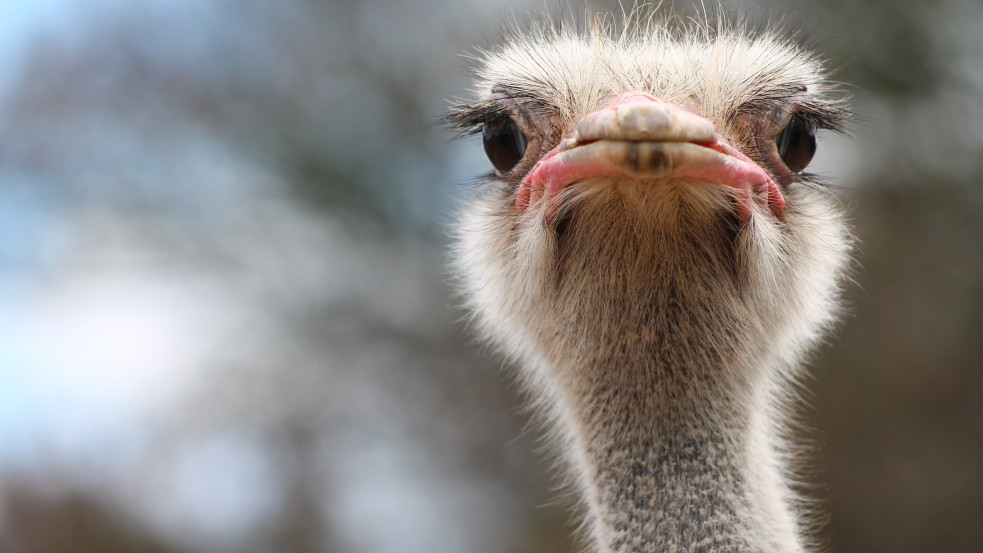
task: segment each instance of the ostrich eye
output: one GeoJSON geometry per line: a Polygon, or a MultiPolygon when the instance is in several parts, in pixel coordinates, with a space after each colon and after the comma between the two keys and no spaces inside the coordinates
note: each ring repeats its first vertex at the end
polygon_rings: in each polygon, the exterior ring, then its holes
{"type": "Polygon", "coordinates": [[[778,134],[776,141],[778,154],[790,170],[796,173],[800,172],[808,165],[816,151],[816,126],[814,122],[800,114],[794,114],[784,129],[778,134]]]}
{"type": "Polygon", "coordinates": [[[501,116],[484,123],[482,130],[483,145],[487,156],[497,170],[504,172],[511,170],[523,158],[527,145],[527,138],[519,129],[515,121],[510,116],[501,116]]]}

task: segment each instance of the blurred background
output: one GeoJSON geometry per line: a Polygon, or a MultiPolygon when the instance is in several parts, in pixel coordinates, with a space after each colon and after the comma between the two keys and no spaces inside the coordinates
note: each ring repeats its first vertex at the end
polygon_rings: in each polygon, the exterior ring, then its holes
{"type": "MultiPolygon", "coordinates": [[[[477,0],[0,0],[0,553],[239,553],[524,553],[573,551],[570,520],[536,451],[538,435],[524,427],[520,399],[496,360],[472,343],[445,280],[445,227],[455,204],[466,200],[472,177],[490,170],[478,139],[453,140],[435,124],[451,98],[467,96],[470,49],[496,43],[503,20],[543,8],[542,0],[499,3],[477,0]]],[[[732,12],[805,24],[810,37],[849,85],[857,113],[852,138],[823,136],[815,168],[835,179],[861,241],[848,318],[815,363],[805,415],[815,445],[812,493],[831,515],[822,538],[836,552],[979,552],[983,532],[983,4],[975,0],[764,0],[723,4],[732,12]]]]}

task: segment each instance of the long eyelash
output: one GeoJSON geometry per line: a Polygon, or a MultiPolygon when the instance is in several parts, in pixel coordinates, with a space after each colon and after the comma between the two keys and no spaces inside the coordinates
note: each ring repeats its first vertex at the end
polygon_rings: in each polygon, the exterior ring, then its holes
{"type": "Polygon", "coordinates": [[[790,99],[802,90],[797,86],[768,91],[762,90],[755,93],[756,99],[746,103],[736,110],[736,114],[748,114],[754,117],[770,117],[777,111],[782,111],[775,108],[785,106],[813,121],[817,128],[831,130],[835,132],[846,132],[847,123],[852,117],[852,113],[837,103],[809,100],[799,103],[792,102],[790,99]]]}
{"type": "Polygon", "coordinates": [[[486,122],[496,118],[509,115],[509,108],[496,101],[487,101],[471,104],[459,104],[451,107],[451,111],[440,119],[440,123],[449,129],[457,131],[455,136],[459,137],[481,133],[483,127],[486,122]]]}
{"type": "Polygon", "coordinates": [[[797,112],[812,120],[817,128],[831,130],[837,132],[845,132],[847,122],[852,114],[848,110],[839,106],[832,106],[818,102],[812,102],[808,101],[797,105],[797,112]]]}

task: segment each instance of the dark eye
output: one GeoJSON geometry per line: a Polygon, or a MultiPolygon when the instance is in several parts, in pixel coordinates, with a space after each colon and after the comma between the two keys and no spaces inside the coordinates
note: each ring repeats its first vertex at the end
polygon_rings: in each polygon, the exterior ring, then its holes
{"type": "Polygon", "coordinates": [[[778,135],[776,141],[778,154],[790,170],[795,173],[801,172],[808,165],[816,151],[816,126],[814,122],[800,114],[794,114],[788,124],[778,135]]]}
{"type": "Polygon", "coordinates": [[[484,123],[482,130],[483,145],[487,156],[497,170],[504,172],[511,170],[523,158],[527,145],[527,138],[519,129],[515,121],[510,116],[501,116],[484,123]]]}

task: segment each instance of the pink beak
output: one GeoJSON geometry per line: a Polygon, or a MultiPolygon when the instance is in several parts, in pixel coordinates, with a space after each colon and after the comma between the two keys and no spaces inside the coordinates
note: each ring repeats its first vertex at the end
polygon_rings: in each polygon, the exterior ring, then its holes
{"type": "Polygon", "coordinates": [[[716,133],[712,123],[676,104],[669,103],[642,92],[630,92],[617,97],[600,110],[586,116],[577,123],[572,134],[544,156],[529,172],[520,184],[515,205],[520,212],[541,198],[545,201],[545,219],[553,224],[560,207],[559,194],[570,184],[589,178],[615,176],[649,179],[683,178],[727,186],[733,190],[738,212],[744,221],[751,219],[752,201],[769,210],[777,217],[782,217],[784,198],[773,178],[754,162],[721,139],[716,133]]]}

